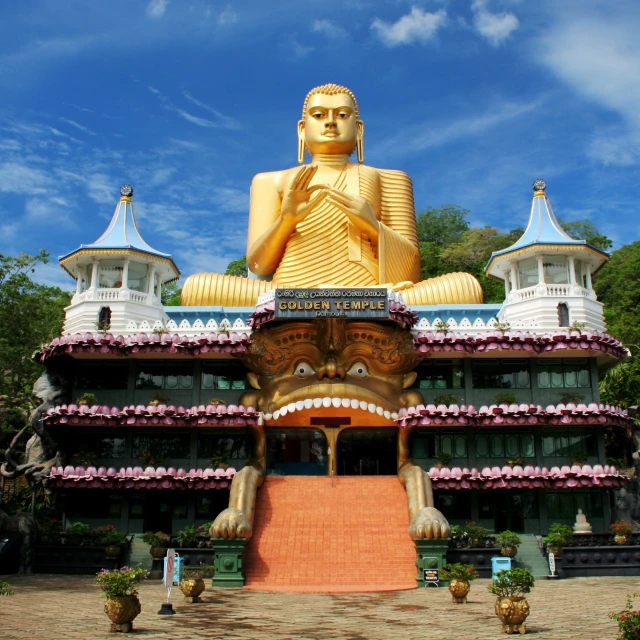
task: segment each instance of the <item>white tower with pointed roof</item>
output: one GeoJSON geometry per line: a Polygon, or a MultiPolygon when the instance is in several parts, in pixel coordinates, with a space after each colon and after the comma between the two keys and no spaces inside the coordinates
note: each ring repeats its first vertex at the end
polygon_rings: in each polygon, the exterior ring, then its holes
{"type": "Polygon", "coordinates": [[[152,327],[157,321],[164,326],[168,319],[161,303],[161,285],[173,281],[180,277],[180,273],[171,255],[157,251],[144,241],[137,226],[132,199],[134,190],[128,185],[124,185],[120,191],[121,195],[108,228],[94,243],[85,245],[60,258],[60,264],[76,281],[76,291],[66,312],[63,334],[107,330],[117,335],[127,333],[127,328],[132,321],[136,326],[145,321],[152,327]]]}
{"type": "Polygon", "coordinates": [[[523,329],[545,331],[583,324],[587,329],[601,331],[606,329],[602,311],[603,305],[598,301],[592,285],[592,274],[609,259],[609,254],[581,240],[574,240],[563,230],[555,216],[545,191],[547,186],[543,180],[539,179],[533,183],[534,194],[529,221],[523,236],[510,247],[493,253],[485,269],[488,275],[505,282],[505,302],[498,315],[499,321],[509,323],[512,329],[523,329]]]}

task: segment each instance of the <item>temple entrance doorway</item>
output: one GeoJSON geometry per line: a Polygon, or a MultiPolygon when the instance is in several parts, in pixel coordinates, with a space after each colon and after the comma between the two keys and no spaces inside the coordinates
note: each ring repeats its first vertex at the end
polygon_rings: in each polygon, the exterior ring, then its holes
{"type": "Polygon", "coordinates": [[[525,531],[524,520],[524,503],[523,494],[519,492],[507,491],[492,491],[480,494],[479,498],[480,516],[483,520],[493,518],[495,524],[493,528],[495,532],[499,532],[507,530],[522,533],[525,531]]]}
{"type": "Polygon", "coordinates": [[[397,475],[397,428],[391,428],[348,428],[341,431],[338,436],[337,445],[337,475],[397,475]]]}
{"type": "Polygon", "coordinates": [[[327,475],[327,440],[323,431],[311,428],[299,427],[295,428],[279,428],[267,429],[267,475],[293,475],[312,476],[327,475]]]}
{"type": "MultiPolygon", "coordinates": [[[[142,512],[144,525],[143,526],[143,531],[162,531],[170,534],[173,533],[173,514],[175,505],[173,503],[172,496],[164,496],[155,492],[145,495],[144,500],[132,504],[139,504],[139,508],[142,512]]],[[[184,517],[187,517],[185,512],[184,517]]]]}

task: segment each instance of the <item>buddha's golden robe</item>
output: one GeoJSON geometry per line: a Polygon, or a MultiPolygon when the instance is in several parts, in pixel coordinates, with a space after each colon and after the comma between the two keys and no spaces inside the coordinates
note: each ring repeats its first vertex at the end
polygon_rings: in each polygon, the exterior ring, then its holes
{"type": "Polygon", "coordinates": [[[349,221],[348,217],[333,204],[323,200],[298,226],[288,241],[279,265],[270,281],[215,274],[196,274],[188,278],[182,292],[183,305],[255,306],[259,295],[277,287],[311,287],[328,286],[361,287],[406,283],[400,288],[407,304],[467,303],[482,302],[482,291],[476,279],[468,274],[456,273],[420,282],[420,263],[412,184],[410,178],[403,172],[353,164],[340,174],[334,188],[358,194],[366,199],[380,224],[378,242],[374,242],[349,221]]]}

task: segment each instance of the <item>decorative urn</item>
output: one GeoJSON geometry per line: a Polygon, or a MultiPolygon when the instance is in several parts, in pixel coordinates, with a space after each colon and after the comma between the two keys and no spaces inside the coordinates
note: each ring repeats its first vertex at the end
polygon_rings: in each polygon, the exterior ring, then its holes
{"type": "Polygon", "coordinates": [[[104,610],[111,621],[111,632],[120,632],[129,633],[133,628],[132,622],[141,613],[141,606],[138,597],[134,595],[128,595],[126,596],[113,596],[108,598],[105,604],[104,610]]]}
{"type": "Polygon", "coordinates": [[[180,581],[180,588],[185,597],[185,602],[190,603],[196,603],[201,601],[200,595],[205,589],[205,584],[203,578],[187,578],[180,581]]]}
{"type": "Polygon", "coordinates": [[[452,602],[460,604],[467,602],[467,595],[470,589],[470,582],[467,580],[452,578],[449,584],[449,590],[452,596],[452,602]]]}
{"type": "Polygon", "coordinates": [[[525,597],[505,597],[503,598],[497,598],[495,605],[495,612],[502,623],[502,629],[504,633],[511,634],[515,633],[526,634],[526,626],[524,623],[531,610],[525,597]]]}

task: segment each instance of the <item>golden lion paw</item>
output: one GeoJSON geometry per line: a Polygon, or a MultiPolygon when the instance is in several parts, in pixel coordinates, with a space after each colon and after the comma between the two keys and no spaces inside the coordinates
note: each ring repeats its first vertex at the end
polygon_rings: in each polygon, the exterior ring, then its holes
{"type": "Polygon", "coordinates": [[[214,521],[210,531],[211,538],[250,538],[252,534],[252,528],[244,514],[235,507],[229,507],[220,513],[214,521]]]}
{"type": "Polygon", "coordinates": [[[429,539],[448,538],[450,535],[450,527],[445,517],[436,509],[432,507],[425,507],[414,516],[409,527],[409,533],[412,538],[425,538],[429,539]]]}

